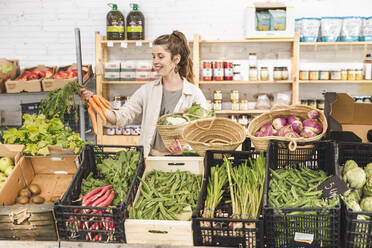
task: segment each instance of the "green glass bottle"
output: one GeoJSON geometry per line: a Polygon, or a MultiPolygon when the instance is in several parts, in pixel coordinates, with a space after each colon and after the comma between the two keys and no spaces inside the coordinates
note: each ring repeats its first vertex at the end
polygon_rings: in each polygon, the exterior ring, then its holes
{"type": "Polygon", "coordinates": [[[129,5],[132,7],[132,11],[130,11],[127,17],[127,29],[126,27],[127,33],[127,39],[130,40],[144,40],[145,36],[145,28],[144,15],[138,9],[138,4],[134,3],[129,5]]]}
{"type": "Polygon", "coordinates": [[[125,19],[122,13],[117,9],[117,5],[115,4],[109,3],[111,4],[107,4],[112,8],[108,13],[106,17],[107,33],[107,39],[110,40],[124,40],[125,38],[125,19]]]}

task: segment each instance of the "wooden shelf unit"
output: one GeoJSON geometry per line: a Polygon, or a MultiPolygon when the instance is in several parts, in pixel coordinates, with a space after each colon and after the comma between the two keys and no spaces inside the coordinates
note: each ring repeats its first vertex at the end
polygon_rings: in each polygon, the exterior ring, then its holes
{"type": "Polygon", "coordinates": [[[372,84],[372,80],[299,80],[299,83],[302,84],[345,84],[343,83],[350,84],[372,84]]]}
{"type": "Polygon", "coordinates": [[[372,45],[372,42],[300,42],[300,46],[357,46],[372,45]]]}
{"type": "Polygon", "coordinates": [[[241,84],[245,85],[256,84],[291,84],[294,82],[290,80],[271,81],[262,81],[258,80],[256,81],[199,81],[199,85],[205,85],[224,84],[241,84]]]}
{"type": "Polygon", "coordinates": [[[269,110],[252,109],[250,110],[246,110],[248,111],[242,110],[237,111],[231,110],[227,110],[215,111],[216,114],[260,114],[268,112],[269,110]]]}

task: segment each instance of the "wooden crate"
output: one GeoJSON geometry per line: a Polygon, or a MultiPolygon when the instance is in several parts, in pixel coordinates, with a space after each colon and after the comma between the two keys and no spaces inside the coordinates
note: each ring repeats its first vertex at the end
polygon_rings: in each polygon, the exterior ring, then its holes
{"type": "Polygon", "coordinates": [[[0,239],[13,240],[30,240],[51,241],[58,240],[55,224],[53,209],[54,204],[51,200],[52,197],[61,197],[70,184],[76,170],[76,162],[77,156],[67,156],[60,160],[56,160],[50,157],[22,157],[10,176],[0,195],[0,239]],[[32,204],[20,205],[14,204],[18,194],[19,190],[30,184],[37,184],[41,189],[41,196],[45,199],[45,203],[40,205],[32,204]]]}
{"type": "MultiPolygon", "coordinates": [[[[192,221],[182,221],[160,220],[126,219],[124,224],[125,226],[125,230],[126,240],[128,244],[145,244],[168,245],[193,246],[193,242],[192,221]]],[[[153,170],[158,170],[166,172],[170,172],[178,170],[183,171],[189,171],[194,174],[198,174],[203,175],[204,173],[203,157],[150,157],[145,160],[146,168],[142,179],[144,179],[147,174],[153,170]]],[[[137,194],[134,203],[138,200],[140,194],[137,194]]]]}

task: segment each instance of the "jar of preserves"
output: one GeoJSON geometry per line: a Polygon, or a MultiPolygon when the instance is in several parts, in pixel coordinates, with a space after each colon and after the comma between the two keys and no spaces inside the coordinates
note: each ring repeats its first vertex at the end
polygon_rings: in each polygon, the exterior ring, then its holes
{"type": "Polygon", "coordinates": [[[232,104],[232,110],[235,111],[239,111],[239,102],[238,101],[234,101],[233,99],[232,104]]]}
{"type": "Polygon", "coordinates": [[[308,105],[308,100],[306,99],[301,99],[301,104],[304,105],[308,105]]]}
{"type": "Polygon", "coordinates": [[[341,71],[339,70],[333,70],[335,71],[331,71],[331,80],[341,80],[341,71]]]}
{"type": "Polygon", "coordinates": [[[329,80],[329,72],[325,70],[321,70],[319,73],[319,79],[322,80],[329,80]]]}
{"type": "Polygon", "coordinates": [[[213,80],[218,81],[223,81],[224,79],[224,69],[223,62],[221,61],[216,61],[215,63],[214,61],[213,72],[213,80]]]}
{"type": "Polygon", "coordinates": [[[237,72],[240,73],[241,71],[241,65],[237,63],[233,64],[233,73],[237,72]]]}
{"type": "Polygon", "coordinates": [[[355,72],[355,80],[363,80],[363,70],[361,69],[356,69],[355,72]]]}
{"type": "Polygon", "coordinates": [[[119,96],[115,96],[113,101],[111,103],[111,107],[116,110],[118,110],[121,106],[121,97],[119,96]]]}
{"type": "Polygon", "coordinates": [[[363,102],[366,103],[371,103],[372,101],[371,100],[371,96],[366,96],[363,98],[363,102]]]}
{"type": "Polygon", "coordinates": [[[309,80],[309,71],[305,70],[301,71],[300,72],[300,76],[299,74],[300,80],[309,80]]]}
{"type": "Polygon", "coordinates": [[[355,70],[353,69],[348,69],[347,72],[347,80],[355,80],[355,70]]]}
{"type": "Polygon", "coordinates": [[[222,109],[222,105],[221,100],[215,100],[214,103],[213,107],[214,111],[221,111],[222,109]]]}
{"type": "Polygon", "coordinates": [[[282,73],[281,78],[283,80],[288,80],[289,78],[289,74],[288,67],[282,67],[281,71],[282,69],[282,73]]]}
{"type": "Polygon", "coordinates": [[[323,110],[324,108],[324,100],[323,99],[320,99],[316,100],[316,105],[317,109],[323,110]]]}
{"type": "Polygon", "coordinates": [[[319,71],[313,70],[312,69],[309,73],[309,80],[319,80],[319,71]]]}
{"type": "Polygon", "coordinates": [[[235,115],[231,115],[230,119],[235,122],[239,122],[238,121],[235,115]]]}
{"type": "Polygon", "coordinates": [[[282,76],[282,72],[281,67],[274,67],[273,72],[273,79],[276,80],[281,80],[282,76]]]}
{"type": "Polygon", "coordinates": [[[241,76],[240,72],[234,72],[233,75],[233,80],[236,81],[240,81],[241,80],[241,76]]]}
{"type": "Polygon", "coordinates": [[[106,134],[109,135],[115,135],[115,128],[110,128],[106,129],[106,134]]]}
{"type": "Polygon", "coordinates": [[[309,99],[307,100],[308,106],[315,108],[317,107],[316,104],[316,100],[312,99],[309,99]]]}
{"type": "Polygon", "coordinates": [[[249,53],[249,66],[252,67],[256,67],[257,65],[257,58],[256,53],[249,53]]]}
{"type": "Polygon", "coordinates": [[[347,69],[342,69],[341,72],[341,80],[347,80],[348,78],[348,73],[347,69]]]}
{"type": "Polygon", "coordinates": [[[206,100],[207,110],[210,111],[212,110],[212,104],[211,100],[206,100]]]}
{"type": "Polygon", "coordinates": [[[261,67],[260,74],[260,80],[265,81],[269,80],[269,74],[268,67],[261,67]]]}
{"type": "Polygon", "coordinates": [[[248,111],[248,101],[246,100],[241,100],[240,106],[240,110],[244,111],[248,111]]]}
{"type": "Polygon", "coordinates": [[[224,62],[224,80],[229,80],[229,81],[233,80],[233,63],[231,62],[224,62]]]}
{"type": "Polygon", "coordinates": [[[258,79],[258,74],[257,67],[253,66],[249,68],[249,80],[252,81],[257,81],[258,79]]]}
{"type": "Polygon", "coordinates": [[[239,101],[239,91],[237,90],[232,90],[231,93],[231,100],[234,101],[239,101]]]}
{"type": "Polygon", "coordinates": [[[363,97],[359,96],[358,96],[356,97],[355,98],[355,102],[358,103],[363,103],[363,97]]]}
{"type": "Polygon", "coordinates": [[[202,79],[204,81],[211,81],[213,77],[213,63],[210,61],[205,61],[203,62],[202,79]]]}
{"type": "Polygon", "coordinates": [[[241,115],[240,117],[239,115],[238,122],[238,123],[244,127],[248,125],[248,116],[246,115],[241,115]]]}
{"type": "Polygon", "coordinates": [[[222,94],[221,90],[217,90],[215,91],[214,92],[214,100],[218,100],[222,101],[222,94]]]}

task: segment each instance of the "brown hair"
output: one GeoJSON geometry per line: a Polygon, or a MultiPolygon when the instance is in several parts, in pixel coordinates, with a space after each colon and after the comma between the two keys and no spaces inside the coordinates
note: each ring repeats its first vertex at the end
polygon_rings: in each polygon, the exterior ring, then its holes
{"type": "Polygon", "coordinates": [[[180,62],[178,64],[178,69],[180,76],[184,77],[188,81],[194,83],[193,64],[192,60],[190,57],[190,49],[187,40],[185,36],[182,32],[176,30],[169,34],[160,36],[154,40],[153,45],[166,45],[171,54],[171,58],[178,54],[181,56],[180,62]]]}

